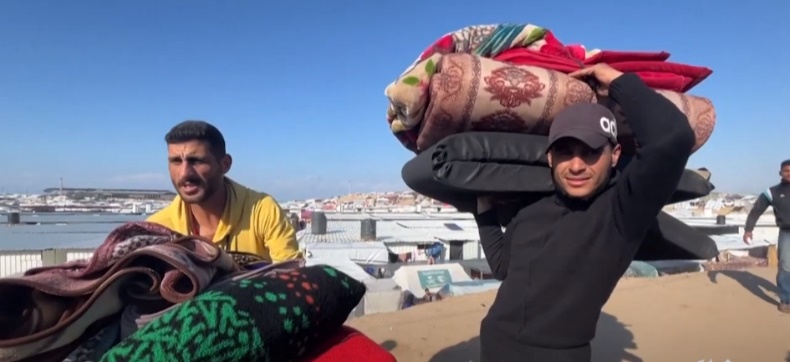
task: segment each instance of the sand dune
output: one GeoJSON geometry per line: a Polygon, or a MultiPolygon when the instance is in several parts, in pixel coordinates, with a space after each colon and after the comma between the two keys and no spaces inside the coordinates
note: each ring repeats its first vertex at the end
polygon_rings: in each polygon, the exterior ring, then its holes
{"type": "MultiPolygon", "coordinates": [[[[777,312],[774,283],[775,269],[760,268],[748,271],[726,271],[680,275],[651,279],[625,279],[621,281],[599,320],[597,336],[593,344],[593,361],[666,362],[773,362],[790,361],[790,316],[777,312]]],[[[348,322],[393,352],[400,362],[454,362],[479,361],[478,342],[479,323],[494,299],[494,292],[455,298],[394,313],[368,316],[348,322]]]]}

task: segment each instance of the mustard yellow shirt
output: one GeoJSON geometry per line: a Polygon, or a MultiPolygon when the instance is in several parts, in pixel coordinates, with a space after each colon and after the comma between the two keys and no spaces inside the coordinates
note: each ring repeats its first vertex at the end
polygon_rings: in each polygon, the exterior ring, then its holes
{"type": "MultiPolygon", "coordinates": [[[[254,191],[226,178],[226,185],[228,193],[225,209],[214,236],[214,243],[226,245],[229,250],[256,254],[267,260],[275,262],[301,258],[302,254],[299,248],[294,229],[277,202],[270,195],[254,191]]],[[[184,235],[192,234],[192,220],[191,213],[181,197],[177,195],[170,205],[150,216],[147,221],[159,224],[184,235]]]]}

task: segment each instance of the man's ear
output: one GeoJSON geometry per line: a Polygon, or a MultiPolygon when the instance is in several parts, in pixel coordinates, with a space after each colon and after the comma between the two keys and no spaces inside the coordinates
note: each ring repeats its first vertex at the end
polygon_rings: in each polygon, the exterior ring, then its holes
{"type": "Polygon", "coordinates": [[[617,144],[613,147],[612,152],[612,160],[611,167],[613,168],[617,166],[622,150],[620,144],[617,144]]]}
{"type": "Polygon", "coordinates": [[[548,152],[547,150],[547,156],[548,164],[550,168],[553,167],[553,162],[552,153],[550,149],[548,152]]]}
{"type": "Polygon", "coordinates": [[[231,168],[232,164],[232,158],[230,154],[226,154],[222,159],[220,163],[221,165],[223,174],[227,174],[231,168]]]}

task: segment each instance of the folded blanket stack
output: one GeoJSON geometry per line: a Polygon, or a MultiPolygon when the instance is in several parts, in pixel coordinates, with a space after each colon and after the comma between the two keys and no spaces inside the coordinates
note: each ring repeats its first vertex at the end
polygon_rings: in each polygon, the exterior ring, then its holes
{"type": "Polygon", "coordinates": [[[234,257],[209,241],[198,237],[181,235],[153,223],[135,222],[117,227],[95,251],[90,259],[71,261],[58,266],[30,269],[21,277],[0,279],[0,362],[86,362],[134,360],[147,361],[185,361],[294,360],[307,352],[326,347],[326,341],[333,337],[365,293],[365,286],[331,267],[323,266],[304,268],[304,259],[266,265],[259,263],[248,269],[239,266],[234,257]]]}
{"type": "Polygon", "coordinates": [[[207,361],[290,361],[305,355],[313,341],[322,341],[336,333],[365,294],[365,285],[330,266],[312,266],[291,271],[266,274],[232,281],[214,287],[149,323],[111,349],[102,360],[106,362],[137,361],[181,361],[186,362],[207,361]]]}
{"type": "MultiPolygon", "coordinates": [[[[617,117],[619,142],[624,148],[618,167],[620,171],[627,167],[637,148],[627,117],[612,100],[599,97],[587,83],[568,76],[570,72],[598,63],[605,63],[620,71],[635,73],[651,88],[674,103],[688,118],[696,137],[695,151],[703,146],[712,133],[715,123],[715,111],[709,99],[685,94],[713,72],[707,68],[667,62],[670,53],[588,50],[581,46],[567,46],[560,42],[550,30],[532,25],[484,25],[468,27],[444,36],[427,48],[405,72],[384,90],[390,102],[387,113],[390,129],[406,148],[417,155],[403,166],[402,176],[406,184],[418,193],[452,205],[461,211],[474,212],[477,197],[484,195],[509,200],[512,205],[522,205],[555,190],[545,153],[548,142],[547,135],[554,116],[568,106],[579,103],[599,103],[610,108],[617,117]]],[[[712,239],[663,213],[637,260],[674,259],[708,259],[716,256],[718,252],[712,239]]],[[[669,203],[688,201],[709,195],[714,189],[707,171],[687,170],[669,203]]],[[[504,221],[513,215],[503,215],[504,221]]]]}
{"type": "Polygon", "coordinates": [[[0,279],[0,293],[4,296],[0,302],[0,324],[4,326],[0,332],[0,361],[40,360],[37,355],[46,353],[50,358],[62,360],[82,343],[93,336],[85,333],[92,330],[98,331],[115,321],[125,306],[131,303],[179,303],[193,297],[206,288],[215,276],[235,271],[237,267],[231,258],[212,243],[198,238],[184,237],[156,224],[146,223],[129,223],[114,230],[96,250],[91,259],[71,261],[57,266],[30,269],[21,277],[0,279]]]}
{"type": "MultiPolygon", "coordinates": [[[[387,117],[391,130],[406,148],[418,154],[449,135],[468,131],[495,131],[546,135],[553,116],[569,105],[586,102],[599,102],[609,105],[608,100],[597,99],[595,93],[585,82],[569,77],[567,73],[595,63],[606,63],[621,71],[636,73],[650,86],[670,100],[687,115],[697,138],[695,150],[702,146],[712,133],[715,123],[715,111],[709,99],[684,94],[713,72],[707,68],[667,62],[670,54],[665,52],[629,52],[598,50],[587,50],[581,46],[567,46],[560,42],[550,30],[532,25],[505,25],[471,26],[446,35],[427,48],[405,72],[386,88],[385,93],[390,101],[387,117]]],[[[633,151],[634,142],[625,119],[618,119],[621,141],[626,151],[633,151]]]]}

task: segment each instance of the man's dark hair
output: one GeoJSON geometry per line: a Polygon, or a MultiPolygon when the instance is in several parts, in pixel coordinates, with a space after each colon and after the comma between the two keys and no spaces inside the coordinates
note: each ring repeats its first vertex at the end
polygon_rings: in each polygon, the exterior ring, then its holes
{"type": "Polygon", "coordinates": [[[204,121],[187,120],[176,125],[165,135],[165,140],[168,145],[170,144],[194,141],[200,141],[208,143],[211,152],[218,158],[222,157],[226,155],[226,146],[224,138],[221,132],[214,126],[204,121]]]}
{"type": "Polygon", "coordinates": [[[784,168],[790,166],[790,159],[786,160],[784,160],[781,164],[780,168],[784,168]]]}

